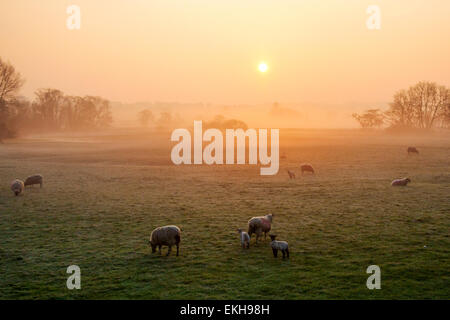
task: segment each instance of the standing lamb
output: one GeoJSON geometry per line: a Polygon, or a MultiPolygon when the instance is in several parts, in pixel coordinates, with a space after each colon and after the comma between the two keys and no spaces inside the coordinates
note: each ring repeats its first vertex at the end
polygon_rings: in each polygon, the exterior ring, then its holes
{"type": "Polygon", "coordinates": [[[16,197],[17,196],[22,193],[23,193],[24,189],[24,182],[18,179],[15,179],[11,184],[11,189],[14,193],[16,197]]]}
{"type": "Polygon", "coordinates": [[[243,249],[251,247],[250,246],[250,238],[249,234],[241,229],[237,229],[238,233],[240,234],[240,238],[241,244],[243,249]]]}
{"type": "Polygon", "coordinates": [[[404,178],[402,179],[396,179],[392,181],[391,186],[408,186],[406,185],[412,181],[408,178],[404,178]]]}
{"type": "Polygon", "coordinates": [[[414,147],[408,147],[407,152],[409,156],[410,153],[414,153],[419,154],[419,151],[414,147]]]}
{"type": "Polygon", "coordinates": [[[300,166],[302,174],[302,176],[304,172],[311,172],[313,175],[315,172],[312,166],[308,164],[305,164],[300,166]]]}
{"type": "Polygon", "coordinates": [[[24,185],[27,186],[31,185],[32,186],[36,184],[39,184],[42,189],[43,183],[43,176],[39,174],[37,174],[35,175],[29,176],[25,181],[24,185]]]}
{"type": "Polygon", "coordinates": [[[293,171],[287,170],[288,174],[290,179],[295,179],[296,177],[295,178],[295,173],[293,171]]]}
{"type": "Polygon", "coordinates": [[[276,259],[278,252],[278,250],[281,250],[283,255],[283,259],[284,259],[286,255],[288,259],[289,257],[289,252],[288,243],[285,241],[278,241],[274,239],[276,239],[276,235],[270,235],[271,241],[270,245],[273,251],[273,254],[276,259]]]}
{"type": "Polygon", "coordinates": [[[266,240],[266,235],[271,229],[271,225],[273,218],[274,214],[269,214],[265,216],[255,217],[251,218],[248,222],[248,232],[250,239],[252,235],[252,234],[256,232],[256,243],[263,232],[264,232],[264,236],[266,240]]]}
{"type": "Polygon", "coordinates": [[[172,225],[167,226],[159,227],[152,231],[150,238],[150,244],[152,248],[152,253],[156,253],[156,247],[158,246],[160,255],[161,253],[161,247],[164,245],[168,246],[168,251],[167,256],[169,256],[173,245],[176,245],[177,249],[176,257],[179,255],[179,244],[181,240],[181,231],[179,227],[172,225]]]}

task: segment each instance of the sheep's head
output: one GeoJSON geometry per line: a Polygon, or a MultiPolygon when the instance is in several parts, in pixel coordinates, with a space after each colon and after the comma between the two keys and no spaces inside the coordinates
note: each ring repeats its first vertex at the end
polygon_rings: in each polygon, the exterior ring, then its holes
{"type": "Polygon", "coordinates": [[[405,180],[408,184],[409,183],[411,182],[410,178],[406,178],[405,180]]]}
{"type": "Polygon", "coordinates": [[[270,235],[271,241],[274,241],[275,240],[277,235],[270,235]]]}
{"type": "Polygon", "coordinates": [[[274,214],[270,214],[266,215],[267,219],[271,222],[272,222],[274,214]]]}
{"type": "Polygon", "coordinates": [[[243,232],[242,229],[237,229],[237,231],[239,234],[243,232]]]}
{"type": "Polygon", "coordinates": [[[156,244],[153,244],[151,240],[150,239],[149,244],[150,244],[152,249],[152,253],[155,253],[156,251],[156,244]]]}
{"type": "Polygon", "coordinates": [[[19,190],[14,190],[15,196],[17,196],[21,193],[20,192],[19,190]]]}

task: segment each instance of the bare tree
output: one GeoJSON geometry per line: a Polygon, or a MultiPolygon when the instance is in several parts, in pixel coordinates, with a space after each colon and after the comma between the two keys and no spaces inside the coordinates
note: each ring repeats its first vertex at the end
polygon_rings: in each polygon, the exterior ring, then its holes
{"type": "Polygon", "coordinates": [[[359,122],[362,128],[377,128],[381,127],[384,123],[384,116],[379,109],[369,109],[371,110],[367,110],[364,114],[359,115],[361,114],[353,113],[352,117],[359,122]]]}
{"type": "Polygon", "coordinates": [[[390,105],[390,109],[386,112],[386,116],[391,124],[393,126],[428,129],[433,127],[439,119],[445,118],[446,109],[450,101],[450,89],[432,82],[420,82],[406,90],[402,90],[395,94],[394,100],[390,105]]]}
{"type": "Polygon", "coordinates": [[[55,89],[40,89],[35,92],[36,98],[32,105],[33,112],[35,120],[38,122],[43,129],[51,130],[55,130],[60,129],[60,125],[61,123],[60,118],[63,107],[65,100],[64,94],[62,91],[55,89]]]}
{"type": "Polygon", "coordinates": [[[11,105],[10,107],[11,102],[15,100],[15,95],[20,89],[23,86],[24,80],[21,76],[10,63],[4,62],[0,57],[0,144],[2,141],[2,139],[13,135],[13,131],[9,124],[11,109],[10,111],[11,105]]]}
{"type": "Polygon", "coordinates": [[[0,101],[7,101],[10,99],[14,98],[14,94],[18,92],[18,90],[22,87],[24,83],[24,79],[22,78],[20,73],[16,72],[14,67],[9,63],[2,61],[0,57],[0,101]]]}
{"type": "Polygon", "coordinates": [[[146,109],[139,112],[138,117],[142,127],[148,127],[149,122],[151,121],[153,122],[155,118],[151,110],[146,109]]]}

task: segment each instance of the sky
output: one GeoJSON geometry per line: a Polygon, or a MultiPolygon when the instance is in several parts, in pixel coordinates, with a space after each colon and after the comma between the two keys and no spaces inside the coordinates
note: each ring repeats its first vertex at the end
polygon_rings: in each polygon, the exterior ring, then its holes
{"type": "Polygon", "coordinates": [[[336,105],[354,103],[379,105],[388,103],[396,91],[422,80],[433,81],[450,86],[450,0],[228,0],[224,1],[204,0],[1,0],[0,5],[0,58],[11,62],[26,79],[22,94],[31,98],[36,89],[44,87],[58,88],[69,94],[84,95],[98,95],[112,100],[125,102],[154,101],[200,102],[222,104],[254,104],[278,102],[285,103],[310,102],[316,104],[336,105]],[[71,31],[66,27],[67,7],[74,4],[81,8],[81,29],[71,31]],[[368,5],[377,4],[381,10],[381,30],[369,30],[366,25],[368,5]],[[266,62],[269,69],[264,74],[258,71],[260,61],[266,62]]]}

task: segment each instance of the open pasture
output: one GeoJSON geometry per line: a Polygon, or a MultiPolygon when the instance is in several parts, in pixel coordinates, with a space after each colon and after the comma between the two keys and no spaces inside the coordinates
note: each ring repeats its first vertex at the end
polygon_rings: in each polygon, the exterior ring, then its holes
{"type": "Polygon", "coordinates": [[[401,138],[380,134],[369,134],[348,130],[280,130],[282,160],[278,176],[259,176],[259,166],[250,165],[210,166],[205,165],[175,166],[170,161],[170,133],[117,132],[101,135],[43,137],[11,140],[0,147],[0,299],[130,299],[386,299],[450,299],[450,140],[448,136],[433,136],[425,138],[401,138]],[[289,241],[290,260],[274,259],[267,239],[256,246],[252,237],[250,250],[242,250],[236,228],[246,229],[249,217],[274,213],[273,229],[279,240],[289,241]],[[180,257],[151,254],[148,238],[156,226],[175,224],[182,228],[180,257]],[[8,185],[15,178],[23,179],[35,173],[44,175],[44,188],[28,187],[23,195],[15,198],[8,185]],[[381,268],[381,290],[368,290],[366,268],[373,263],[381,268]],[[66,268],[74,264],[81,267],[81,290],[68,290],[66,268]],[[391,180],[408,176],[413,182],[406,187],[390,187],[391,180]],[[311,163],[317,174],[300,175],[300,163],[311,163]],[[407,156],[408,145],[415,145],[421,153],[407,156]],[[295,171],[297,178],[290,180],[286,169],[295,171]]]}

